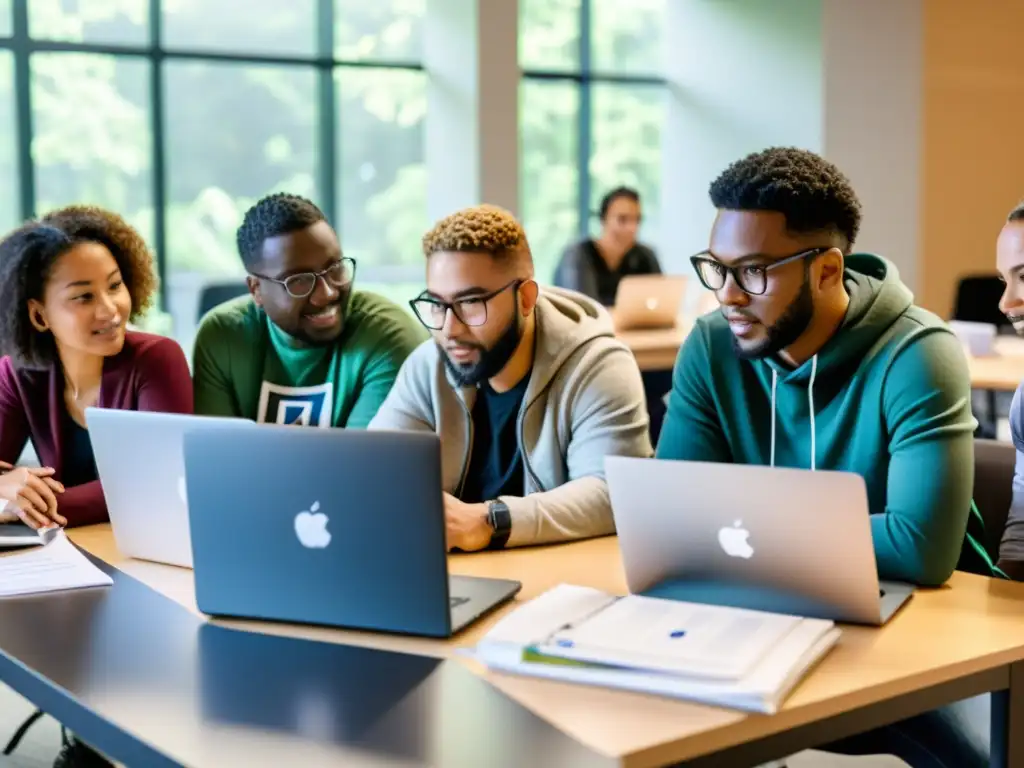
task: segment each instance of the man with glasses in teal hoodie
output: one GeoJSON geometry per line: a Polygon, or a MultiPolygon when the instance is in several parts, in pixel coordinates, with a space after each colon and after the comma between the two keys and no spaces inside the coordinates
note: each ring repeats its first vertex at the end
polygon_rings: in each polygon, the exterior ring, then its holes
{"type": "MultiPolygon", "coordinates": [[[[982,523],[972,505],[974,429],[968,368],[959,341],[939,318],[916,305],[893,264],[875,255],[850,253],[860,225],[861,207],[849,182],[835,166],[809,151],[774,147],[734,162],[710,185],[710,198],[717,211],[708,248],[691,259],[699,278],[720,302],[720,311],[701,317],[684,343],[675,366],[667,413],[656,454],[659,459],[712,461],[857,472],[866,482],[879,577],[926,586],[942,585],[956,568],[993,575],[992,563],[969,530],[982,523]]],[[[853,754],[893,753],[915,767],[988,765],[988,699],[986,695],[833,745],[828,750],[853,754]]]]}

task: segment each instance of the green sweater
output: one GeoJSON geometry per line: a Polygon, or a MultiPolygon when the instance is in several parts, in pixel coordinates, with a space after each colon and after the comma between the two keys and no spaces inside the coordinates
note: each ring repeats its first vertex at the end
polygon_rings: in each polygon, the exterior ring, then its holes
{"type": "Polygon", "coordinates": [[[967,364],[959,341],[938,317],[912,304],[912,294],[900,281],[894,265],[872,254],[856,254],[846,258],[845,284],[851,299],[842,327],[814,358],[792,370],[778,358],[743,360],[733,352],[731,330],[720,311],[700,318],[681,350],[674,371],[668,411],[657,449],[657,458],[761,464],[783,466],[847,471],[859,473],[866,482],[874,547],[880,578],[938,586],[958,567],[991,576],[993,566],[978,542],[982,523],[972,504],[974,418],[971,411],[971,388],[967,364]]]}
{"type": "Polygon", "coordinates": [[[366,428],[387,395],[405,358],[426,338],[426,332],[412,316],[393,303],[377,294],[355,291],[351,298],[342,335],[333,345],[307,346],[285,333],[247,296],[232,300],[211,311],[202,321],[195,341],[193,370],[196,414],[242,417],[260,422],[332,427],[366,428]]]}

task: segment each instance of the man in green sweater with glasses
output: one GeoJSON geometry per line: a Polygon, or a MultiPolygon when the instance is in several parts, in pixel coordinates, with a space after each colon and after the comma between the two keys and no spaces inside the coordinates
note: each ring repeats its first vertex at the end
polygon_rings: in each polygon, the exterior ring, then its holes
{"type": "Polygon", "coordinates": [[[318,427],[366,427],[389,392],[404,360],[427,335],[409,313],[383,297],[353,289],[356,261],[344,256],[337,236],[318,207],[302,197],[276,193],[259,201],[247,212],[237,235],[238,250],[246,270],[250,295],[224,303],[205,316],[196,335],[193,368],[196,412],[200,414],[243,417],[263,423],[290,424],[318,427]]]}

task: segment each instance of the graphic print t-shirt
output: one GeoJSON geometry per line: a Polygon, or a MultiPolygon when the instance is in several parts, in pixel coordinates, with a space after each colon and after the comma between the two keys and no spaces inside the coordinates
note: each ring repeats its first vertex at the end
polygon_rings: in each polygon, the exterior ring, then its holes
{"type": "Polygon", "coordinates": [[[196,337],[194,356],[194,384],[197,414],[243,417],[263,423],[290,424],[318,427],[366,427],[387,395],[404,360],[428,335],[412,315],[381,296],[355,291],[351,298],[343,334],[333,345],[309,346],[280,330],[249,297],[231,300],[205,316],[196,337]]]}

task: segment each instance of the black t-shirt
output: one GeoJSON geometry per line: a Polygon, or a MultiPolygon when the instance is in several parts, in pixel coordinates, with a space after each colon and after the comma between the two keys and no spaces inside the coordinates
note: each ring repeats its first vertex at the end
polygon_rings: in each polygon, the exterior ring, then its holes
{"type": "Polygon", "coordinates": [[[493,500],[502,495],[522,496],[524,492],[523,464],[517,437],[517,419],[529,380],[528,374],[513,389],[500,393],[494,391],[486,381],[481,385],[472,411],[473,433],[470,461],[460,499],[467,503],[479,503],[493,500]]]}
{"type": "Polygon", "coordinates": [[[90,438],[87,430],[74,421],[66,411],[64,419],[65,441],[62,474],[60,480],[64,486],[69,488],[84,484],[99,479],[90,438]]]}
{"type": "Polygon", "coordinates": [[[637,244],[625,254],[616,270],[611,270],[599,251],[593,240],[586,240],[586,248],[596,280],[598,294],[597,299],[603,306],[614,306],[618,285],[622,277],[630,275],[660,274],[660,267],[652,251],[645,246],[637,244]]]}

